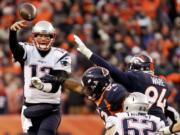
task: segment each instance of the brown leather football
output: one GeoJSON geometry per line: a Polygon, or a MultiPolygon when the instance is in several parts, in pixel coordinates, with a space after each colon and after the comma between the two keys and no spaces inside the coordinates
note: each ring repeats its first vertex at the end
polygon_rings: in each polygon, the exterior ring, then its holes
{"type": "Polygon", "coordinates": [[[36,8],[33,4],[29,3],[22,3],[19,7],[19,13],[22,18],[23,19],[28,21],[32,21],[36,16],[37,12],[36,8]]]}

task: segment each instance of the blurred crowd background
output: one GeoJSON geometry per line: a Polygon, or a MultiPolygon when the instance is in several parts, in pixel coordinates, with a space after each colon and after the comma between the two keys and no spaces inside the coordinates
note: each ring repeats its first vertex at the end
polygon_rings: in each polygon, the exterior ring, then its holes
{"type": "MultiPolygon", "coordinates": [[[[122,70],[127,70],[127,64],[132,56],[142,51],[147,51],[154,60],[156,65],[155,72],[158,76],[161,76],[167,80],[170,90],[168,102],[180,112],[180,0],[29,0],[0,0],[0,114],[9,114],[20,113],[21,106],[23,101],[23,75],[20,67],[18,63],[14,63],[11,54],[8,43],[8,39],[9,27],[16,21],[20,20],[18,13],[18,6],[24,2],[31,2],[37,7],[38,13],[37,17],[33,22],[29,22],[29,27],[19,32],[18,40],[21,41],[31,42],[31,28],[38,20],[47,20],[52,22],[57,31],[56,41],[54,46],[63,48],[70,52],[73,60],[72,71],[71,77],[79,82],[84,71],[84,70],[93,65],[85,57],[76,51],[74,42],[73,41],[73,33],[79,35],[89,48],[122,70]]],[[[95,106],[82,95],[64,89],[62,97],[63,114],[90,114],[95,113],[95,106]]]]}

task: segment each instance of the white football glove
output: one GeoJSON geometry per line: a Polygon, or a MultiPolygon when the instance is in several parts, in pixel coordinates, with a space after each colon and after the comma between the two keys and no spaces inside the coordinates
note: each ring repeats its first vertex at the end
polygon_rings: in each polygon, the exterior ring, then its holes
{"type": "Polygon", "coordinates": [[[32,76],[31,81],[34,87],[38,89],[39,90],[46,92],[50,92],[52,89],[52,84],[50,83],[43,83],[41,79],[38,77],[33,77],[32,76]]]}
{"type": "Polygon", "coordinates": [[[77,46],[77,50],[87,57],[89,59],[92,55],[93,54],[91,50],[86,47],[86,46],[82,41],[77,35],[74,35],[74,39],[78,47],[77,46]]]}
{"type": "Polygon", "coordinates": [[[40,90],[42,90],[44,86],[42,81],[41,81],[39,77],[33,77],[32,76],[31,81],[34,87],[40,90]]]}
{"type": "Polygon", "coordinates": [[[168,126],[163,128],[162,128],[158,131],[161,132],[164,134],[162,135],[171,135],[172,134],[170,130],[170,127],[168,126]]]}

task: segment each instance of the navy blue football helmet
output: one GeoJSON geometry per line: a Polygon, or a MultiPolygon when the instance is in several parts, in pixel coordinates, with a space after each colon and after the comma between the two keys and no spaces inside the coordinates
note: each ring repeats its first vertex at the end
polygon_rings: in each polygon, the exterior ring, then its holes
{"type": "Polygon", "coordinates": [[[94,67],[90,67],[92,68],[87,69],[83,75],[82,80],[82,85],[84,86],[83,93],[91,100],[97,100],[101,95],[105,89],[110,83],[111,82],[110,75],[108,70],[102,67],[96,66],[94,67]]]}
{"type": "Polygon", "coordinates": [[[133,57],[130,61],[128,70],[141,71],[146,72],[144,73],[149,73],[154,74],[154,64],[152,58],[148,55],[144,53],[141,53],[133,57]]]}

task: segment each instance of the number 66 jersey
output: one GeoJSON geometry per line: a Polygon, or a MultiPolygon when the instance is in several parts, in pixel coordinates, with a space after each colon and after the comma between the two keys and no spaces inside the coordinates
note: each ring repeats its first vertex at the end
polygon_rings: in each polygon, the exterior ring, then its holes
{"type": "Polygon", "coordinates": [[[20,42],[18,43],[23,47],[25,51],[23,59],[21,64],[24,71],[24,90],[25,102],[30,103],[46,103],[59,104],[60,102],[61,86],[60,84],[59,90],[55,93],[50,93],[44,92],[33,87],[32,86],[31,82],[31,78],[35,76],[40,78],[44,76],[46,74],[50,74],[52,71],[57,70],[62,70],[68,72],[66,73],[70,73],[71,71],[71,58],[67,52],[67,51],[64,50],[59,48],[51,47],[51,49],[48,53],[48,54],[43,57],[40,54],[36,48],[36,47],[28,43],[20,42]]]}
{"type": "Polygon", "coordinates": [[[106,124],[106,129],[107,129],[113,126],[113,130],[111,134],[112,135],[155,135],[157,132],[158,134],[159,129],[165,127],[165,125],[164,121],[160,120],[161,119],[157,117],[152,115],[148,115],[147,113],[129,112],[125,112],[121,113],[117,113],[113,116],[109,116],[107,119],[106,124]]]}

